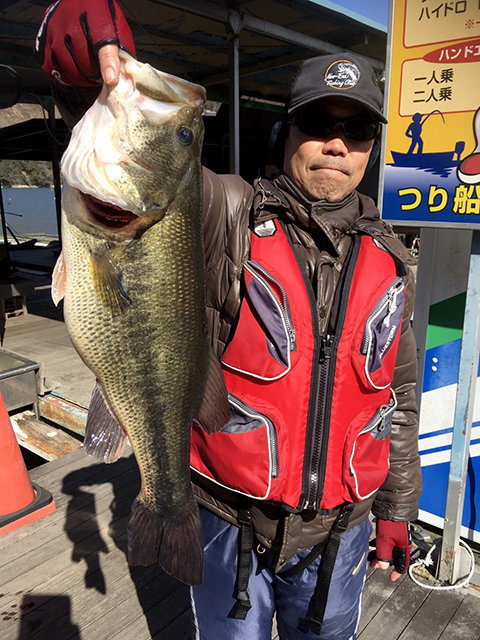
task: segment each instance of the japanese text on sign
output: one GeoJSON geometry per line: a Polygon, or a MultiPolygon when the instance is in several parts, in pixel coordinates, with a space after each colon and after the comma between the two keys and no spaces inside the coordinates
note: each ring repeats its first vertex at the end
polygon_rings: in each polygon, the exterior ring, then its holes
{"type": "Polygon", "coordinates": [[[414,113],[419,110],[418,103],[442,103],[441,109],[443,113],[451,112],[474,111],[480,103],[480,83],[473,77],[478,70],[477,64],[473,62],[468,62],[461,64],[434,64],[423,59],[416,60],[408,60],[403,63],[401,80],[402,88],[400,104],[400,115],[406,116],[414,113]]]}
{"type": "Polygon", "coordinates": [[[406,0],[404,43],[406,47],[410,47],[428,44],[468,38],[477,30],[480,23],[480,6],[478,0],[451,0],[447,1],[433,0],[406,0]]]}
{"type": "MultiPolygon", "coordinates": [[[[447,209],[449,202],[449,194],[446,188],[431,185],[425,196],[421,190],[413,187],[409,188],[403,188],[398,190],[398,195],[401,201],[400,207],[402,211],[412,212],[419,208],[422,203],[424,197],[426,197],[426,201],[429,213],[434,214],[447,209]]],[[[480,214],[480,185],[467,185],[459,184],[456,188],[453,198],[452,209],[453,213],[459,215],[480,214]]]]}

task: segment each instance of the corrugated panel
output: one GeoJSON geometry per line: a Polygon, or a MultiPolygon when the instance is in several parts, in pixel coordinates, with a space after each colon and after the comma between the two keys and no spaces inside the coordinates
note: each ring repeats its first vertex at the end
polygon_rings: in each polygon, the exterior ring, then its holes
{"type": "MultiPolygon", "coordinates": [[[[312,55],[312,49],[299,43],[292,44],[271,36],[268,25],[274,24],[303,36],[325,41],[343,50],[348,49],[382,62],[385,58],[386,34],[381,30],[354,19],[349,15],[307,0],[252,0],[233,3],[245,17],[245,23],[254,20],[266,22],[265,32],[244,28],[240,34],[241,92],[266,98],[284,98],[296,64],[301,60],[312,55]]],[[[139,58],[164,70],[204,84],[221,93],[228,93],[228,36],[224,20],[227,14],[227,2],[220,0],[208,0],[201,3],[148,0],[119,0],[132,28],[139,58]]],[[[46,0],[3,0],[0,9],[0,64],[9,64],[17,69],[29,91],[48,93],[48,81],[39,69],[33,57],[35,35],[47,4],[46,0]]]]}

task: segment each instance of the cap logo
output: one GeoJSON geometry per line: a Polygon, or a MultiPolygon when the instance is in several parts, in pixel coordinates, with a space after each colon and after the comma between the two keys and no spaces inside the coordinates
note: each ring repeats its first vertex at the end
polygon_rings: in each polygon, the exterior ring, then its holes
{"type": "Polygon", "coordinates": [[[357,65],[347,60],[338,60],[330,65],[326,71],[324,78],[326,84],[331,87],[337,89],[350,89],[356,86],[359,82],[361,73],[357,65]]]}

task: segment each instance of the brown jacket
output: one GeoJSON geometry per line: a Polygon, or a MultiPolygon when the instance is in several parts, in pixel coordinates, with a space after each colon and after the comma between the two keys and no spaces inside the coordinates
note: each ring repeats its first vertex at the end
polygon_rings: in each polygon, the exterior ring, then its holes
{"type": "MultiPolygon", "coordinates": [[[[305,266],[316,294],[320,332],[326,332],[337,281],[353,235],[359,232],[371,235],[405,265],[413,264],[409,254],[387,225],[380,218],[372,199],[355,192],[341,203],[308,202],[287,176],[280,174],[272,180],[259,179],[253,188],[238,176],[220,176],[204,169],[204,231],[207,289],[207,311],[212,343],[219,357],[233,335],[241,298],[243,265],[249,254],[250,230],[255,222],[277,217],[283,221],[298,256],[305,266]]],[[[415,344],[410,324],[413,302],[413,276],[408,268],[406,277],[407,299],[393,385],[398,401],[392,432],[389,476],[375,496],[355,506],[350,522],[351,527],[366,518],[371,510],[376,517],[398,521],[415,519],[421,487],[420,463],[417,448],[418,437],[414,391],[417,364],[415,344]]],[[[264,546],[276,548],[279,553],[277,571],[297,552],[320,542],[326,537],[336,514],[315,514],[309,511],[294,515],[275,505],[256,502],[251,510],[256,536],[264,546]]],[[[226,520],[236,523],[237,497],[196,478],[194,490],[200,503],[226,520]]]]}

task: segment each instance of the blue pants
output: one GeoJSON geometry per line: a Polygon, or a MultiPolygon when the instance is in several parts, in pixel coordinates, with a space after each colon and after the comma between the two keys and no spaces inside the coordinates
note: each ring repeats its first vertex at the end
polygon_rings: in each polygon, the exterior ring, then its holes
{"type": "MultiPolygon", "coordinates": [[[[305,634],[297,628],[299,620],[305,617],[316,585],[318,568],[321,556],[299,574],[285,579],[266,569],[259,569],[257,558],[253,553],[248,588],[252,607],[243,621],[226,617],[235,602],[232,596],[236,581],[239,528],[220,519],[205,509],[201,509],[205,554],[204,580],[200,586],[192,588],[192,603],[197,630],[195,640],[271,640],[273,615],[276,611],[278,633],[282,640],[354,640],[361,612],[361,599],[367,566],[368,544],[372,526],[368,520],[343,533],[332,577],[321,636],[311,633],[305,634]]],[[[307,554],[308,550],[294,557],[285,568],[292,566],[307,554]]]]}

